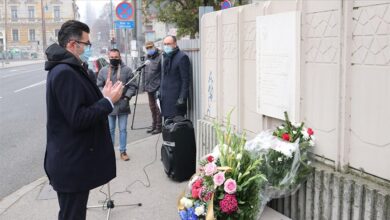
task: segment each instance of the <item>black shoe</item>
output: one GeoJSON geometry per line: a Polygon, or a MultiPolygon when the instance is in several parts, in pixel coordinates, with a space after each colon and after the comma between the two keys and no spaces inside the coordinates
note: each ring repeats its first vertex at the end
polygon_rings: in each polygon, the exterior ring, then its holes
{"type": "Polygon", "coordinates": [[[160,129],[156,129],[151,132],[152,135],[161,133],[162,132],[161,127],[160,129]]]}
{"type": "Polygon", "coordinates": [[[152,127],[153,128],[151,128],[145,131],[148,133],[151,133],[156,129],[152,127]]]}

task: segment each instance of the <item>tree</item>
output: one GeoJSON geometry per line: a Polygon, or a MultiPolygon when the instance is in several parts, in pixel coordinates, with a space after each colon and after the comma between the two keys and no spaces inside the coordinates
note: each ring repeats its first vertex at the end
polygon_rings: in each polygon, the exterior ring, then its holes
{"type": "MultiPolygon", "coordinates": [[[[198,10],[200,6],[212,6],[216,10],[220,10],[220,4],[223,0],[143,0],[144,8],[144,14],[147,18],[147,9],[154,6],[157,10],[157,19],[162,22],[176,24],[178,29],[177,36],[179,37],[187,35],[194,39],[199,30],[199,19],[198,10]]],[[[239,0],[235,2],[235,5],[247,4],[251,0],[239,0]]]]}

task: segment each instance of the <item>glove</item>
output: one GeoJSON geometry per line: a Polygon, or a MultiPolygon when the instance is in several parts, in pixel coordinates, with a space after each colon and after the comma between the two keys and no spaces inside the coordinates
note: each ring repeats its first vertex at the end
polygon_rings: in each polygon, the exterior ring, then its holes
{"type": "Polygon", "coordinates": [[[160,93],[158,89],[155,93],[155,99],[160,99],[161,97],[160,98],[160,93]]]}
{"type": "Polygon", "coordinates": [[[129,112],[130,110],[129,100],[125,100],[128,98],[126,97],[118,101],[118,106],[119,112],[129,112]]]}
{"type": "Polygon", "coordinates": [[[186,109],[186,102],[183,98],[179,98],[176,103],[176,108],[180,111],[185,111],[186,109]]]}
{"type": "Polygon", "coordinates": [[[126,97],[122,98],[126,101],[130,101],[131,99],[131,97],[124,96],[126,97]]]}

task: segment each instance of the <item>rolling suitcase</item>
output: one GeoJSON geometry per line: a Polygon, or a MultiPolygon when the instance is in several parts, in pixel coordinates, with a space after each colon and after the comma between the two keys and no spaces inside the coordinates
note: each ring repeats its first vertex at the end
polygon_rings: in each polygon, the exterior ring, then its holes
{"type": "Polygon", "coordinates": [[[176,181],[183,181],[187,180],[195,173],[196,169],[196,148],[194,130],[192,122],[189,120],[183,118],[179,120],[168,119],[165,123],[162,130],[163,140],[161,151],[161,157],[164,167],[165,173],[171,178],[176,181]]]}

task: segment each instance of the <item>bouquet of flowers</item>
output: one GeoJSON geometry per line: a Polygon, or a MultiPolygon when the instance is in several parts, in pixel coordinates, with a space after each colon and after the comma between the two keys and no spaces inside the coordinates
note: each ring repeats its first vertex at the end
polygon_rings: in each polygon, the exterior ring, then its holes
{"type": "Polygon", "coordinates": [[[219,144],[214,148],[213,153],[205,156],[200,162],[200,168],[198,173],[193,176],[189,182],[188,187],[189,192],[180,198],[178,207],[180,216],[182,220],[198,219],[215,220],[213,219],[234,220],[250,220],[256,218],[261,203],[258,195],[265,181],[264,175],[261,174],[260,170],[261,158],[255,158],[244,148],[245,142],[245,136],[235,134],[230,124],[230,112],[229,114],[226,129],[223,131],[219,125],[215,123],[219,144]]]}
{"type": "Polygon", "coordinates": [[[289,120],[287,112],[285,112],[285,122],[273,131],[263,131],[252,140],[247,142],[245,148],[262,160],[260,166],[260,170],[266,177],[268,181],[264,190],[261,191],[261,196],[264,202],[273,198],[285,196],[296,191],[312,170],[311,164],[311,160],[309,156],[309,149],[315,145],[314,142],[315,139],[313,130],[310,128],[305,128],[303,123],[293,123],[289,120]]]}

